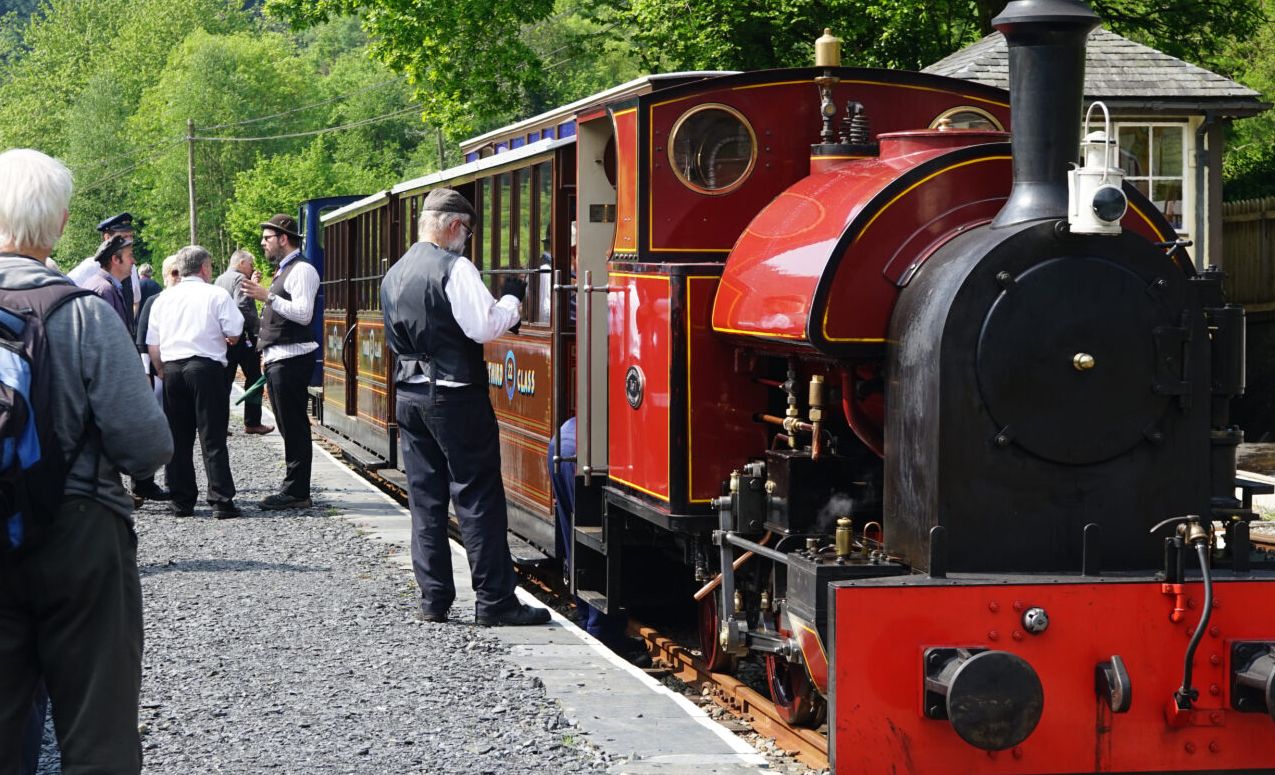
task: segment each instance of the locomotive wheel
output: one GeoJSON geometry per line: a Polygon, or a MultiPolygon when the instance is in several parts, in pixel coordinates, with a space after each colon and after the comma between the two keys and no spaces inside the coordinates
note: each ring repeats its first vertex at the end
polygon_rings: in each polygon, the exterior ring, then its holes
{"type": "Polygon", "coordinates": [[[817,727],[823,721],[826,709],[826,702],[815,689],[803,665],[792,663],[768,653],[765,657],[767,681],[771,698],[781,719],[789,725],[817,727]]]}
{"type": "Polygon", "coordinates": [[[698,604],[698,631],[700,647],[705,664],[710,671],[724,673],[733,673],[736,666],[736,657],[723,651],[719,641],[720,621],[718,610],[718,596],[715,592],[702,598],[698,604]]]}

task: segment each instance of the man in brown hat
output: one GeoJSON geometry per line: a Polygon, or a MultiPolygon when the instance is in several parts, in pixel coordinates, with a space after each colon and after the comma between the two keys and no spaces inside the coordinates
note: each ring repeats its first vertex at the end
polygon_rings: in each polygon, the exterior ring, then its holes
{"type": "Polygon", "coordinates": [[[420,240],[386,273],[380,292],[388,347],[395,353],[396,413],[407,476],[411,516],[413,569],[421,592],[420,615],[425,621],[444,622],[455,596],[448,536],[448,502],[454,505],[476,592],[476,622],[481,625],[530,625],[549,621],[548,610],[521,604],[516,597],[513,564],[507,541],[507,506],[501,473],[499,431],[489,399],[483,345],[519,324],[526,283],[520,276],[508,276],[499,301],[490,294],[474,264],[461,255],[471,235],[476,214],[468,201],[453,189],[436,189],[426,196],[418,225],[420,240]]]}
{"type": "Polygon", "coordinates": [[[309,419],[307,413],[308,391],[318,345],[310,327],[320,282],[318,272],[301,257],[301,238],[295,219],[285,214],[277,214],[262,224],[261,245],[268,261],[276,268],[269,290],[251,279],[244,279],[240,287],[247,296],[264,303],[258,341],[262,354],[273,413],[285,446],[286,472],[280,492],[266,497],[258,504],[261,509],[305,508],[311,505],[310,488],[312,453],[309,419]]]}

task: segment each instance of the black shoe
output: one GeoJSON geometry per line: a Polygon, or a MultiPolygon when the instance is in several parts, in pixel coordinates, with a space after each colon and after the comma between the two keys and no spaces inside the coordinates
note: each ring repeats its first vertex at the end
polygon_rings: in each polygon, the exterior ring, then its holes
{"type": "Polygon", "coordinates": [[[167,501],[171,499],[171,493],[152,481],[145,485],[135,485],[132,493],[135,498],[141,498],[145,500],[162,501],[167,501]]]}
{"type": "Polygon", "coordinates": [[[177,517],[192,517],[194,514],[194,510],[193,506],[187,505],[183,505],[175,503],[170,503],[169,510],[172,516],[177,517]]]}
{"type": "Polygon", "coordinates": [[[221,503],[213,504],[213,517],[216,519],[229,519],[241,517],[242,513],[241,509],[231,501],[221,503]]]}
{"type": "Polygon", "coordinates": [[[445,623],[448,619],[448,614],[446,611],[440,612],[427,611],[422,609],[418,610],[417,617],[420,621],[435,623],[445,623]]]}
{"type": "Polygon", "coordinates": [[[521,604],[516,604],[511,607],[495,613],[480,614],[476,615],[476,623],[481,626],[519,626],[545,624],[551,619],[548,609],[521,604]]]}
{"type": "Polygon", "coordinates": [[[287,494],[280,493],[268,496],[258,503],[258,507],[264,510],[277,510],[307,508],[313,504],[311,498],[297,498],[287,494]]]}
{"type": "Polygon", "coordinates": [[[631,638],[626,636],[614,643],[608,645],[616,654],[632,664],[640,668],[649,668],[653,664],[644,640],[637,638],[631,638]]]}

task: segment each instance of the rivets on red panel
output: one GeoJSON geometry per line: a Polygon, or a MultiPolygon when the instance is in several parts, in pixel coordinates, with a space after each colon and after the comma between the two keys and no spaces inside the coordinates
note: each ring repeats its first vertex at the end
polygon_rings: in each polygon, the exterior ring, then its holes
{"type": "Polygon", "coordinates": [[[1214,696],[1218,696],[1221,694],[1221,690],[1220,686],[1216,684],[1212,684],[1209,688],[1209,693],[1214,696]]]}
{"type": "Polygon", "coordinates": [[[1220,726],[1224,724],[1224,717],[1222,712],[1216,710],[1209,713],[1209,718],[1211,725],[1220,726]]]}
{"type": "Polygon", "coordinates": [[[990,630],[987,634],[988,639],[992,641],[998,641],[1000,636],[999,632],[996,630],[990,630]]]}
{"type": "Polygon", "coordinates": [[[1218,741],[1214,740],[1209,742],[1208,747],[1210,752],[1215,754],[1221,752],[1221,747],[1218,741]]]}
{"type": "Polygon", "coordinates": [[[1197,601],[1193,598],[1187,598],[1187,607],[1190,609],[1195,609],[1197,606],[1197,601]]]}
{"type": "Polygon", "coordinates": [[[1023,611],[1026,607],[1026,602],[1019,600],[1013,601],[1013,609],[1019,612],[1023,611]]]}
{"type": "Polygon", "coordinates": [[[1013,640],[1018,641],[1022,641],[1026,635],[1020,630],[1015,629],[1012,633],[1013,640]]]}
{"type": "Polygon", "coordinates": [[[995,613],[999,612],[1000,608],[999,604],[994,601],[988,603],[988,609],[991,613],[995,613]]]}
{"type": "Polygon", "coordinates": [[[1184,745],[1184,749],[1186,753],[1190,754],[1194,754],[1196,750],[1196,746],[1192,741],[1187,741],[1184,745]]]}
{"type": "Polygon", "coordinates": [[[1215,653],[1215,654],[1210,655],[1209,660],[1210,664],[1214,666],[1218,666],[1222,664],[1222,659],[1220,655],[1215,653]]]}
{"type": "Polygon", "coordinates": [[[1220,633],[1220,628],[1216,625],[1212,625],[1209,629],[1209,635],[1214,638],[1219,637],[1220,633]]]}
{"type": "Polygon", "coordinates": [[[1014,759],[1022,759],[1024,754],[1021,746],[1016,746],[1012,748],[1012,755],[1014,759]]]}

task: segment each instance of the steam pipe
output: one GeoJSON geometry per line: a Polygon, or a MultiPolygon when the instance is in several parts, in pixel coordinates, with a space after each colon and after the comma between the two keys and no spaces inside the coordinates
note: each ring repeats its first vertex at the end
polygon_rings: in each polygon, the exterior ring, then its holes
{"type": "Polygon", "coordinates": [[[1008,46],[1014,183],[1008,200],[992,222],[992,228],[1001,228],[1035,220],[1068,217],[1067,169],[1077,159],[1084,82],[1085,42],[1090,31],[1098,25],[1098,18],[1083,0],[1013,0],[991,23],[1005,37],[1008,46]]]}
{"type": "Polygon", "coordinates": [[[857,437],[877,456],[884,458],[884,444],[881,432],[877,429],[872,427],[869,421],[863,414],[853,396],[853,382],[852,373],[854,366],[849,369],[842,369],[841,376],[842,407],[848,424],[857,437]]]}

